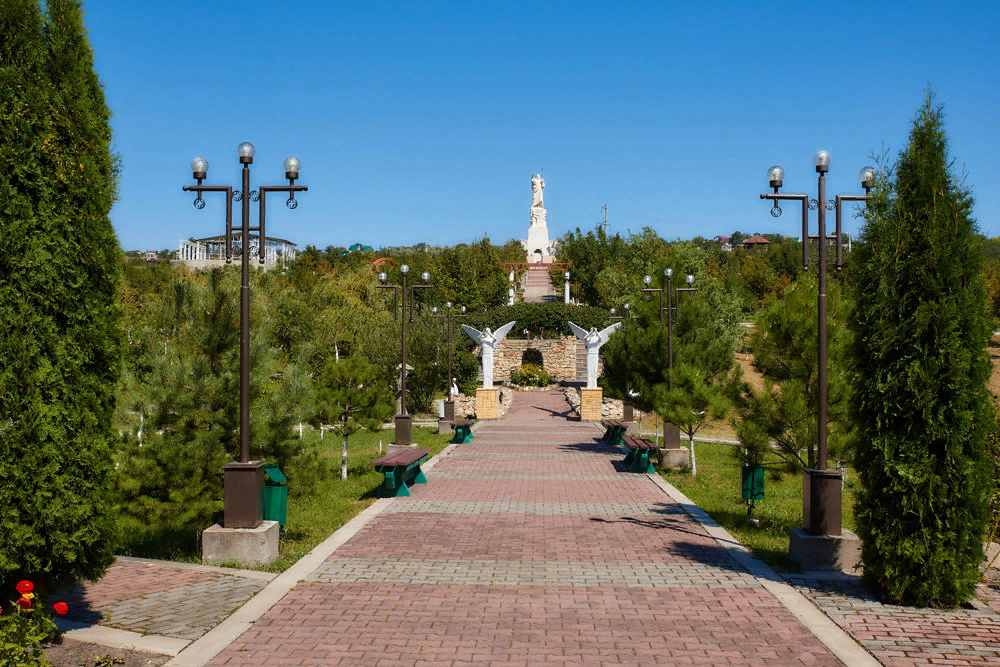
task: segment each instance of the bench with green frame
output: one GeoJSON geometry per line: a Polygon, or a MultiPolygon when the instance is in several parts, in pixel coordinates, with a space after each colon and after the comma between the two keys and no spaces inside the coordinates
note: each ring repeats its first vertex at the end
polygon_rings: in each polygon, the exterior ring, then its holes
{"type": "Polygon", "coordinates": [[[655,471],[651,458],[652,455],[659,450],[658,445],[642,438],[625,436],[622,444],[629,450],[623,463],[628,466],[628,471],[635,473],[654,473],[655,471]]]}
{"type": "Polygon", "coordinates": [[[628,423],[618,420],[602,420],[601,424],[606,428],[605,435],[601,438],[608,444],[614,446],[618,446],[623,444],[623,440],[628,428],[628,423]]]}
{"type": "Polygon", "coordinates": [[[384,474],[384,479],[378,490],[378,496],[383,497],[409,496],[410,493],[406,483],[412,479],[414,483],[426,484],[427,480],[420,467],[421,463],[428,459],[430,449],[411,449],[394,452],[372,462],[377,471],[384,474]]]}
{"type": "Polygon", "coordinates": [[[472,427],[475,423],[475,420],[456,420],[451,422],[452,429],[454,430],[454,436],[450,443],[467,443],[476,438],[472,432],[472,427]]]}

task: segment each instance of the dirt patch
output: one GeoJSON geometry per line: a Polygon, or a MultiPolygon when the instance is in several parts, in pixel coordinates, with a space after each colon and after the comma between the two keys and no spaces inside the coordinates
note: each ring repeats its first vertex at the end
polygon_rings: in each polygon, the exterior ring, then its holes
{"type": "Polygon", "coordinates": [[[988,344],[988,352],[992,365],[992,372],[989,383],[989,389],[994,396],[1000,396],[1000,337],[993,337],[988,344]]]}
{"type": "Polygon", "coordinates": [[[125,649],[117,649],[95,644],[82,642],[68,639],[64,639],[61,644],[49,644],[45,646],[47,659],[56,667],[158,667],[171,660],[170,656],[125,649]]]}

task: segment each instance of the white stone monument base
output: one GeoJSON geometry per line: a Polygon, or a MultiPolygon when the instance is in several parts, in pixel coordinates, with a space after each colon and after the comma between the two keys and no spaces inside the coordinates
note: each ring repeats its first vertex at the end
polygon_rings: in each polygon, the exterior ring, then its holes
{"type": "Polygon", "coordinates": [[[600,386],[595,388],[581,388],[580,421],[600,421],[603,417],[603,390],[600,386]]]}
{"type": "Polygon", "coordinates": [[[838,571],[853,572],[861,559],[861,545],[859,537],[849,530],[843,529],[841,536],[821,535],[813,535],[800,528],[790,529],[789,556],[801,565],[804,571],[838,571]]]}
{"type": "Polygon", "coordinates": [[[279,538],[280,526],[277,521],[264,521],[256,528],[238,529],[234,528],[226,529],[216,523],[202,533],[202,560],[209,565],[218,565],[224,563],[238,562],[247,565],[265,565],[277,560],[279,553],[279,538]]]}

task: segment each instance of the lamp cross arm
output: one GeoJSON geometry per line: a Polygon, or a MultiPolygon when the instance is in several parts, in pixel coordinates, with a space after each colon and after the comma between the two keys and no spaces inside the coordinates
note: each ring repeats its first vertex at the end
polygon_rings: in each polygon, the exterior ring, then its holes
{"type": "Polygon", "coordinates": [[[258,190],[262,193],[267,192],[303,192],[308,191],[308,186],[302,185],[282,185],[280,186],[260,186],[258,190]]]}
{"type": "Polygon", "coordinates": [[[183,186],[182,191],[191,191],[200,193],[205,192],[225,192],[232,193],[232,186],[222,186],[200,185],[193,185],[191,186],[183,186]]]}
{"type": "Polygon", "coordinates": [[[864,194],[866,195],[836,195],[836,200],[841,201],[865,201],[869,199],[871,195],[864,194]]]}
{"type": "Polygon", "coordinates": [[[763,193],[759,195],[762,200],[789,201],[803,201],[808,200],[809,195],[806,193],[763,193]]]}

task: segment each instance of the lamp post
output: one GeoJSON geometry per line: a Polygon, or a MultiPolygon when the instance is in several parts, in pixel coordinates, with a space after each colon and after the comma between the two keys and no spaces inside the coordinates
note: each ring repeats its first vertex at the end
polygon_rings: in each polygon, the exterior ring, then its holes
{"type": "Polygon", "coordinates": [[[678,308],[679,302],[679,293],[686,292],[694,292],[698,290],[692,287],[695,279],[691,273],[686,276],[687,288],[680,288],[674,289],[672,285],[672,269],[668,267],[664,271],[664,275],[667,279],[667,307],[663,308],[663,288],[653,288],[649,287],[652,281],[651,276],[645,275],[642,280],[647,287],[639,290],[644,293],[651,293],[655,292],[659,294],[659,310],[660,324],[664,324],[664,312],[667,312],[668,340],[668,385],[668,389],[672,389],[672,370],[673,366],[672,343],[672,327],[676,319],[675,313],[679,313],[678,308]],[[678,305],[673,305],[675,301],[678,305]]]}
{"type": "MultiPolygon", "coordinates": [[[[395,418],[395,446],[412,446],[412,416],[408,414],[406,406],[407,350],[407,322],[413,320],[413,311],[414,289],[430,288],[429,280],[431,275],[426,271],[421,274],[422,284],[408,285],[407,281],[409,269],[408,265],[404,264],[399,268],[402,278],[402,285],[386,284],[387,274],[381,271],[378,275],[379,281],[383,284],[376,286],[381,289],[392,289],[401,306],[401,352],[399,413],[395,418]]],[[[396,314],[396,307],[394,303],[394,318],[396,314]]]]}
{"type": "Polygon", "coordinates": [[[570,274],[567,270],[564,274],[565,283],[564,281],[564,303],[568,305],[570,302],[570,274]]]}
{"type": "Polygon", "coordinates": [[[809,200],[807,194],[781,194],[784,171],[779,165],[772,166],[767,170],[769,184],[774,192],[761,194],[761,199],[776,201],[771,210],[772,217],[779,217],[782,212],[777,202],[783,200],[802,200],[803,269],[808,270],[808,209],[818,210],[818,298],[817,302],[818,354],[818,422],[817,427],[818,439],[816,469],[804,469],[804,488],[803,507],[804,527],[807,532],[816,535],[841,535],[842,473],[839,469],[827,469],[827,368],[828,364],[827,331],[826,248],[828,238],[826,234],[826,210],[836,210],[836,262],[839,270],[841,257],[841,205],[843,201],[863,201],[868,198],[875,179],[875,167],[867,166],[860,170],[859,176],[866,195],[837,195],[835,200],[826,200],[826,174],[829,170],[830,154],[822,149],[814,155],[815,170],[818,175],[818,199],[809,200]]]}
{"type": "Polygon", "coordinates": [[[253,162],[255,147],[251,142],[242,142],[238,147],[239,162],[243,165],[241,189],[234,191],[233,186],[216,186],[202,185],[210,165],[206,159],[198,156],[191,161],[192,174],[198,185],[182,187],[183,191],[196,192],[194,207],[201,210],[206,205],[202,196],[204,192],[222,192],[226,199],[226,264],[232,263],[234,240],[232,220],[232,201],[241,201],[241,224],[239,234],[241,262],[240,319],[240,461],[224,464],[224,528],[256,528],[262,521],[263,461],[250,461],[249,383],[250,377],[249,331],[250,325],[250,295],[249,278],[250,232],[258,232],[258,255],[260,265],[265,263],[265,242],[266,195],[270,192],[288,192],[286,206],[290,209],[297,208],[295,193],[307,191],[307,186],[295,185],[301,165],[299,158],[289,157],[284,160],[285,175],[289,185],[273,186],[260,186],[258,190],[250,190],[250,166],[253,162]],[[259,201],[257,227],[250,227],[250,201],[259,201]]]}
{"type": "Polygon", "coordinates": [[[446,325],[448,338],[448,355],[447,398],[444,403],[444,419],[447,421],[454,421],[454,402],[451,396],[452,371],[453,349],[453,333],[456,317],[466,317],[466,306],[461,306],[460,311],[461,315],[455,315],[452,302],[448,301],[445,305],[446,310],[444,315],[437,315],[437,308],[433,309],[433,316],[444,319],[446,325]]]}

